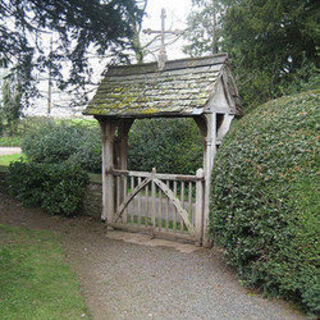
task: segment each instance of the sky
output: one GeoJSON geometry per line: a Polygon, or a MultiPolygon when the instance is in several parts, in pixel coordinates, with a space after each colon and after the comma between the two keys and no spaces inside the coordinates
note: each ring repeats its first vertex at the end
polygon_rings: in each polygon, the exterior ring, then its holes
{"type": "MultiPolygon", "coordinates": [[[[182,30],[186,28],[186,18],[191,9],[191,0],[149,0],[146,10],[146,15],[143,21],[143,29],[161,30],[161,10],[163,7],[166,11],[166,30],[173,30],[177,29],[182,30]]],[[[73,112],[68,108],[61,108],[57,105],[68,105],[68,102],[73,98],[57,91],[54,87],[52,90],[52,117],[67,117],[72,116],[75,111],[77,116],[82,109],[83,108],[74,109],[73,112]]],[[[179,59],[185,57],[182,51],[184,42],[182,39],[167,47],[167,55],[169,60],[179,59]]],[[[35,115],[46,115],[47,109],[47,103],[46,96],[34,102],[35,106],[26,110],[25,114],[30,116],[35,115]]],[[[99,58],[91,59],[91,63],[94,70],[94,75],[92,80],[96,82],[100,81],[104,65],[99,58]]],[[[147,62],[156,61],[156,59],[160,45],[160,39],[153,44],[152,49],[155,50],[155,54],[149,56],[144,60],[147,62]]],[[[39,84],[39,88],[43,95],[45,96],[48,89],[48,83],[44,80],[39,84]]],[[[141,33],[141,39],[142,43],[148,41],[153,37],[141,33]]],[[[172,36],[167,36],[167,42],[171,42],[175,38],[172,36]]]]}
{"type": "MultiPolygon", "coordinates": [[[[147,17],[144,18],[143,25],[144,29],[150,28],[154,30],[161,30],[161,21],[160,17],[162,7],[166,10],[167,19],[166,20],[166,28],[170,30],[178,29],[182,30],[186,28],[186,18],[191,10],[191,0],[149,0],[147,8],[147,17]]],[[[180,58],[185,56],[182,52],[183,43],[184,42],[180,41],[171,46],[167,47],[167,52],[169,60],[174,59],[180,58]]]]}

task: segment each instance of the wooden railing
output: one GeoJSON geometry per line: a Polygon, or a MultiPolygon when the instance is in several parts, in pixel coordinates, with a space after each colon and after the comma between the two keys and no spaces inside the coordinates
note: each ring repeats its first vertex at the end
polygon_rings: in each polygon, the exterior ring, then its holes
{"type": "Polygon", "coordinates": [[[112,170],[115,182],[115,212],[112,224],[113,227],[134,231],[146,231],[155,236],[170,238],[180,238],[194,241],[199,244],[201,243],[203,228],[204,172],[200,168],[195,175],[160,174],[154,169],[150,172],[144,172],[120,170],[112,170]]]}

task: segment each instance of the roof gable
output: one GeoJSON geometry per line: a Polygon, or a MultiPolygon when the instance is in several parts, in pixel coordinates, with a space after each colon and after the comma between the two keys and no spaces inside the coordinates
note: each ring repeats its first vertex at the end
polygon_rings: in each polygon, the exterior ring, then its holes
{"type": "Polygon", "coordinates": [[[168,61],[164,69],[160,71],[156,63],[127,66],[113,67],[109,68],[94,97],[88,105],[84,113],[88,115],[95,115],[115,117],[144,117],[167,116],[189,116],[200,115],[206,111],[215,94],[217,83],[221,81],[221,77],[224,71],[224,66],[227,59],[227,54],[221,54],[210,57],[191,59],[185,59],[173,61],[168,61]]]}

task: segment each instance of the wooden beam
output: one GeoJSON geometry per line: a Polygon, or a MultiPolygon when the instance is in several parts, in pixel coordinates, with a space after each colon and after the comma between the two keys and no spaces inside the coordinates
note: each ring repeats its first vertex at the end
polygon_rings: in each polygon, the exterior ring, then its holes
{"type": "MultiPolygon", "coordinates": [[[[128,135],[131,127],[134,121],[135,120],[129,119],[121,119],[120,121],[119,119],[118,130],[118,137],[119,149],[118,147],[119,153],[119,161],[118,166],[117,168],[121,170],[127,170],[128,168],[128,135]]],[[[127,195],[127,186],[128,182],[126,176],[121,176],[120,182],[120,186],[119,191],[120,191],[119,198],[121,204],[125,199],[127,195]]],[[[126,209],[123,213],[122,217],[123,223],[127,223],[127,211],[126,209]]]]}
{"type": "Polygon", "coordinates": [[[116,229],[130,232],[135,233],[145,233],[157,238],[161,239],[174,240],[172,241],[183,240],[189,242],[194,242],[194,237],[187,233],[177,232],[176,233],[165,231],[165,229],[158,231],[152,227],[138,226],[121,224],[119,223],[114,223],[110,225],[116,229]]]}
{"type": "Polygon", "coordinates": [[[217,148],[216,143],[216,126],[217,120],[216,113],[205,114],[207,121],[207,136],[205,137],[204,156],[204,166],[205,186],[204,190],[203,221],[203,230],[202,245],[206,247],[210,247],[211,245],[207,235],[209,222],[210,201],[211,183],[211,177],[214,160],[216,153],[217,148]]]}
{"type": "MultiPolygon", "coordinates": [[[[204,188],[203,210],[202,233],[202,243],[204,247],[209,247],[212,245],[208,239],[207,234],[209,222],[209,205],[210,201],[211,179],[212,170],[217,148],[217,115],[215,112],[211,112],[194,118],[194,119],[198,126],[202,136],[204,145],[203,156],[203,165],[205,181],[204,188]]],[[[199,235],[197,240],[199,241],[199,235]]]]}
{"type": "Polygon", "coordinates": [[[98,118],[101,127],[102,135],[102,210],[101,219],[107,223],[111,223],[114,211],[115,198],[114,197],[114,178],[111,173],[114,168],[114,135],[116,127],[116,123],[113,119],[103,118],[98,118]]]}
{"type": "MultiPolygon", "coordinates": [[[[162,174],[156,173],[156,177],[162,180],[172,180],[183,181],[190,182],[188,181],[196,182],[198,178],[194,175],[190,175],[170,174],[162,174]]],[[[115,176],[122,175],[131,177],[150,178],[153,174],[149,172],[138,171],[134,171],[122,170],[115,169],[114,168],[113,173],[115,176]]]]}

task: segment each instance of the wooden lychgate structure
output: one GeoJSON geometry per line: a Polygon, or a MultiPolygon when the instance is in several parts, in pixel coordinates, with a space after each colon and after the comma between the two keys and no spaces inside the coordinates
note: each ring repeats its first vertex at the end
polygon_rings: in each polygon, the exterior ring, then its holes
{"type": "Polygon", "coordinates": [[[94,97],[85,110],[84,114],[93,116],[99,121],[102,132],[103,166],[102,170],[103,192],[103,202],[102,219],[112,227],[133,231],[147,231],[158,237],[192,240],[199,245],[208,246],[206,234],[209,219],[210,181],[214,158],[218,147],[229,128],[233,117],[239,114],[238,92],[227,64],[227,54],[219,54],[209,57],[185,59],[166,62],[165,66],[160,70],[157,63],[111,67],[109,68],[94,97]],[[128,171],[128,134],[135,119],[156,117],[192,117],[197,124],[203,138],[203,167],[198,170],[196,175],[179,175],[159,173],[154,168],[152,172],[128,171]]]}

